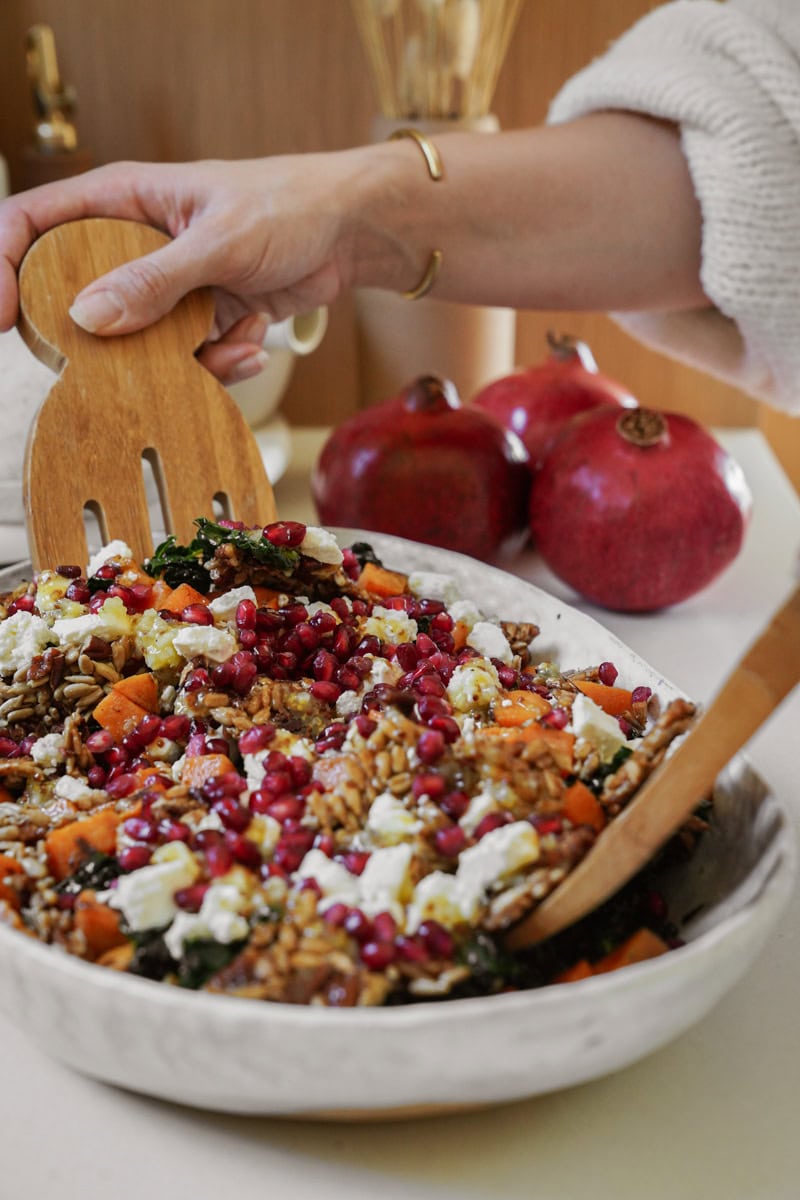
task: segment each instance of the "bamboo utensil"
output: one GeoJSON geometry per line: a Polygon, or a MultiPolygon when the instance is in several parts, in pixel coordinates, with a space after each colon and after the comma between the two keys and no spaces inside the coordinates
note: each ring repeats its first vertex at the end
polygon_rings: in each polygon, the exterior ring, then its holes
{"type": "Polygon", "coordinates": [[[678,829],[711,790],[721,769],[740,750],[800,680],[800,588],[796,589],[744,656],[686,738],[648,780],[625,810],[602,832],[591,851],[543,903],[508,932],[505,940],[509,949],[517,949],[548,938],[586,915],[628,881],[678,829]]]}
{"type": "Polygon", "coordinates": [[[165,530],[184,542],[192,540],[194,518],[214,515],[214,501],[225,516],[255,525],[275,519],[274,499],[257,444],[236,403],[216,379],[192,355],[210,331],[214,302],[208,290],[191,293],[160,321],[137,333],[99,338],[77,327],[68,311],[77,293],[101,274],[166,244],[167,236],[135,221],[87,219],[58,226],[34,242],[20,269],[20,333],[37,358],[61,374],[33,420],[27,446],[23,482],[27,529],[34,568],[87,561],[85,510],[95,514],[103,540],[123,539],[141,562],[153,552],[153,540],[142,465],[147,462],[157,483],[165,530]]]}
{"type": "Polygon", "coordinates": [[[522,0],[350,0],[376,87],[383,117],[417,119],[474,118],[488,114],[499,74],[520,11],[522,0]]]}

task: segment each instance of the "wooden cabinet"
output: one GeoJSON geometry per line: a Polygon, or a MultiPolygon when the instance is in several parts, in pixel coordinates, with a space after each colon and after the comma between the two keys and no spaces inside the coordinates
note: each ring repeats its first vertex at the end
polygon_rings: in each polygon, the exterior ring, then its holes
{"type": "MultiPolygon", "coordinates": [[[[367,140],[376,103],[369,72],[348,0],[90,0],[3,0],[0,10],[0,145],[9,160],[13,186],[21,187],[20,154],[31,120],[24,56],[25,32],[35,21],[50,24],[55,31],[63,77],[79,91],[79,130],[98,164],[118,159],[170,161],[209,157],[233,158],[346,147],[367,140]]],[[[500,80],[494,108],[504,129],[541,121],[558,86],[656,3],[638,0],[526,0],[500,80]]],[[[744,425],[760,421],[759,406],[740,392],[671,361],[636,343],[603,315],[524,312],[518,317],[517,362],[532,362],[543,356],[546,329],[568,330],[589,340],[601,367],[621,378],[644,403],[688,412],[706,423],[744,425]]],[[[327,337],[316,354],[298,363],[283,408],[297,425],[336,421],[359,406],[359,387],[355,308],[350,296],[334,305],[327,337]]],[[[783,459],[800,480],[800,423],[766,419],[769,430],[779,426],[783,459]]]]}

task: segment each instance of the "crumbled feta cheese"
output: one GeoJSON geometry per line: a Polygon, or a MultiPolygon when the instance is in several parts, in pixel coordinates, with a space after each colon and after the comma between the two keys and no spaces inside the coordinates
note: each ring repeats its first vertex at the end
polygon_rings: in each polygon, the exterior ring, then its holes
{"type": "Polygon", "coordinates": [[[99,894],[97,899],[121,911],[129,928],[135,931],[162,928],[168,925],[179,911],[173,898],[176,891],[195,882],[200,872],[196,859],[184,842],[174,841],[161,846],[155,851],[150,864],[128,874],[120,876],[116,887],[99,894]]]}
{"type": "Polygon", "coordinates": [[[332,565],[340,565],[343,560],[343,554],[333,534],[323,528],[312,526],[308,526],[303,540],[299,547],[301,554],[315,559],[320,562],[332,565]]]}
{"type": "Polygon", "coordinates": [[[115,596],[106,600],[96,613],[88,613],[79,617],[58,619],[53,624],[53,631],[62,643],[80,644],[89,637],[94,636],[110,641],[132,634],[135,627],[121,598],[115,596]]]}
{"type": "Polygon", "coordinates": [[[56,640],[46,623],[40,616],[21,610],[0,623],[0,671],[3,675],[12,674],[22,667],[26,666],[50,644],[56,640]]]}
{"type": "Polygon", "coordinates": [[[235,885],[219,882],[214,884],[206,891],[199,911],[195,914],[179,911],[164,936],[164,941],[170,954],[177,960],[182,956],[185,942],[205,938],[227,945],[246,937],[249,931],[249,923],[241,913],[248,906],[248,898],[235,885]]]}
{"type": "Polygon", "coordinates": [[[366,825],[367,832],[378,842],[385,845],[390,845],[407,840],[422,829],[423,823],[389,792],[383,792],[375,798],[369,810],[366,825]]]}
{"type": "Polygon", "coordinates": [[[82,781],[66,774],[57,780],[54,787],[55,796],[70,802],[79,804],[83,801],[96,801],[98,794],[96,790],[91,788],[82,781]]]}
{"type": "Polygon", "coordinates": [[[417,597],[433,599],[441,601],[447,605],[457,600],[459,592],[458,584],[452,576],[442,573],[419,571],[410,573],[408,579],[408,585],[411,592],[417,597]]]}
{"type": "Polygon", "coordinates": [[[319,613],[326,613],[332,615],[338,623],[339,618],[332,607],[328,604],[322,601],[314,601],[312,602],[307,602],[305,606],[308,613],[309,617],[319,613]]]}
{"type": "Polygon", "coordinates": [[[537,833],[528,821],[517,821],[491,831],[473,846],[461,853],[456,877],[466,892],[480,897],[490,885],[500,880],[505,876],[537,860],[539,856],[539,841],[537,833]]]}
{"type": "Polygon", "coordinates": [[[51,733],[37,739],[31,750],[31,756],[36,763],[45,770],[54,769],[64,762],[66,757],[65,741],[62,733],[51,733]]]}
{"type": "Polygon", "coordinates": [[[372,852],[362,873],[359,877],[360,907],[371,916],[380,911],[389,911],[397,917],[403,916],[399,908],[411,895],[411,886],[410,868],[413,850],[408,843],[378,849],[372,852]]]}
{"type": "Polygon", "coordinates": [[[258,814],[252,818],[246,832],[246,837],[256,845],[264,857],[272,854],[282,833],[282,828],[279,822],[267,814],[258,814]]]}
{"type": "Polygon", "coordinates": [[[371,660],[372,665],[369,673],[363,680],[359,689],[343,691],[336,702],[336,710],[337,716],[344,718],[354,715],[359,711],[364,696],[378,684],[383,683],[394,685],[403,673],[399,665],[383,658],[367,655],[366,658],[371,660]]]}
{"type": "Polygon", "coordinates": [[[579,693],[574,700],[571,711],[572,728],[577,738],[587,741],[596,749],[603,762],[610,762],[620,748],[626,744],[626,739],[620,728],[618,720],[602,710],[594,701],[579,693]]]}
{"type": "Polygon", "coordinates": [[[484,620],[483,616],[479,610],[471,600],[458,600],[448,606],[448,610],[454,622],[460,623],[466,625],[470,630],[478,623],[484,620]]]}
{"type": "Polygon", "coordinates": [[[134,558],[133,551],[124,541],[118,539],[112,541],[104,546],[95,554],[91,557],[87,569],[87,577],[94,576],[99,568],[109,562],[134,558]]]}
{"type": "Polygon", "coordinates": [[[419,881],[414,889],[413,898],[407,912],[406,923],[406,932],[413,933],[424,920],[434,920],[449,929],[463,922],[464,916],[462,912],[457,879],[455,875],[439,871],[433,871],[419,881]]]}
{"type": "Polygon", "coordinates": [[[485,659],[470,659],[456,667],[447,686],[447,697],[454,709],[460,712],[469,712],[475,708],[486,709],[492,704],[500,689],[499,677],[493,664],[485,659]]]}
{"type": "Polygon", "coordinates": [[[247,600],[257,603],[256,594],[251,586],[246,585],[241,587],[232,589],[222,594],[211,601],[208,606],[214,617],[224,622],[234,621],[237,609],[240,602],[247,600]]]}
{"type": "Polygon", "coordinates": [[[422,878],[416,886],[407,919],[407,930],[413,932],[424,919],[435,919],[448,928],[476,919],[488,888],[508,875],[537,860],[539,856],[538,835],[528,822],[520,821],[499,828],[488,833],[474,846],[462,852],[456,873],[433,872],[422,878]]]}
{"type": "Polygon", "coordinates": [[[228,632],[211,626],[189,625],[184,627],[173,637],[173,647],[188,660],[197,657],[204,657],[209,660],[220,663],[226,661],[237,651],[237,640],[228,632]]]}
{"type": "Polygon", "coordinates": [[[489,792],[482,791],[472,798],[466,811],[460,819],[458,823],[468,836],[472,835],[482,819],[491,812],[497,811],[498,805],[495,796],[489,792]]]}
{"type": "MultiPolygon", "coordinates": [[[[39,573],[37,577],[36,606],[40,614],[44,615],[53,612],[60,613],[64,602],[65,594],[72,581],[52,570],[46,570],[39,573]]],[[[83,612],[82,607],[79,607],[78,613],[83,612]]]]}
{"type": "Polygon", "coordinates": [[[471,629],[467,638],[467,645],[471,647],[484,657],[496,659],[508,665],[513,659],[513,651],[503,631],[499,626],[486,621],[479,621],[471,629]]]}
{"type": "Polygon", "coordinates": [[[351,873],[341,864],[331,859],[320,850],[312,848],[305,855],[296,873],[297,878],[304,879],[314,878],[321,891],[324,904],[320,905],[321,912],[332,903],[344,903],[348,905],[358,906],[360,899],[359,877],[351,873]]]}
{"type": "Polygon", "coordinates": [[[418,631],[417,623],[402,610],[387,609],[380,605],[374,605],[372,614],[364,623],[363,634],[378,637],[381,641],[392,643],[412,642],[416,639],[418,631]]]}
{"type": "Polygon", "coordinates": [[[144,659],[148,667],[153,671],[179,667],[182,661],[172,642],[180,629],[172,622],[167,621],[154,610],[148,610],[137,620],[135,628],[135,645],[138,652],[144,659]]]}

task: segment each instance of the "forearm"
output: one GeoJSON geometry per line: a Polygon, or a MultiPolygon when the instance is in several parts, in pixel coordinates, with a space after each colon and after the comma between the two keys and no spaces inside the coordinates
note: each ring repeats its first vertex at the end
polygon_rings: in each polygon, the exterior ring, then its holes
{"type": "Polygon", "coordinates": [[[372,148],[360,203],[361,227],[355,262],[356,283],[405,290],[419,280],[432,247],[443,250],[443,266],[434,292],[439,298],[526,308],[609,310],[695,307],[708,304],[699,282],[701,217],[677,133],[672,126],[628,113],[599,113],[566,125],[497,134],[450,134],[434,137],[444,162],[444,180],[431,182],[417,146],[407,139],[372,148]]]}

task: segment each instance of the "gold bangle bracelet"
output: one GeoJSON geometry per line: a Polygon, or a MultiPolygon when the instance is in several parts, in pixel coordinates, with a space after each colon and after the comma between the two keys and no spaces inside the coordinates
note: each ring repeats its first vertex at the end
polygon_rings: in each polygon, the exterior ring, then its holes
{"type": "MultiPolygon", "coordinates": [[[[396,130],[391,134],[389,140],[409,138],[417,144],[422,152],[429,175],[434,183],[444,178],[443,164],[437,148],[429,138],[418,130],[411,127],[404,127],[396,130]]],[[[440,272],[444,253],[436,248],[431,253],[423,275],[415,287],[400,294],[404,299],[417,300],[427,295],[433,287],[440,272]]]]}

